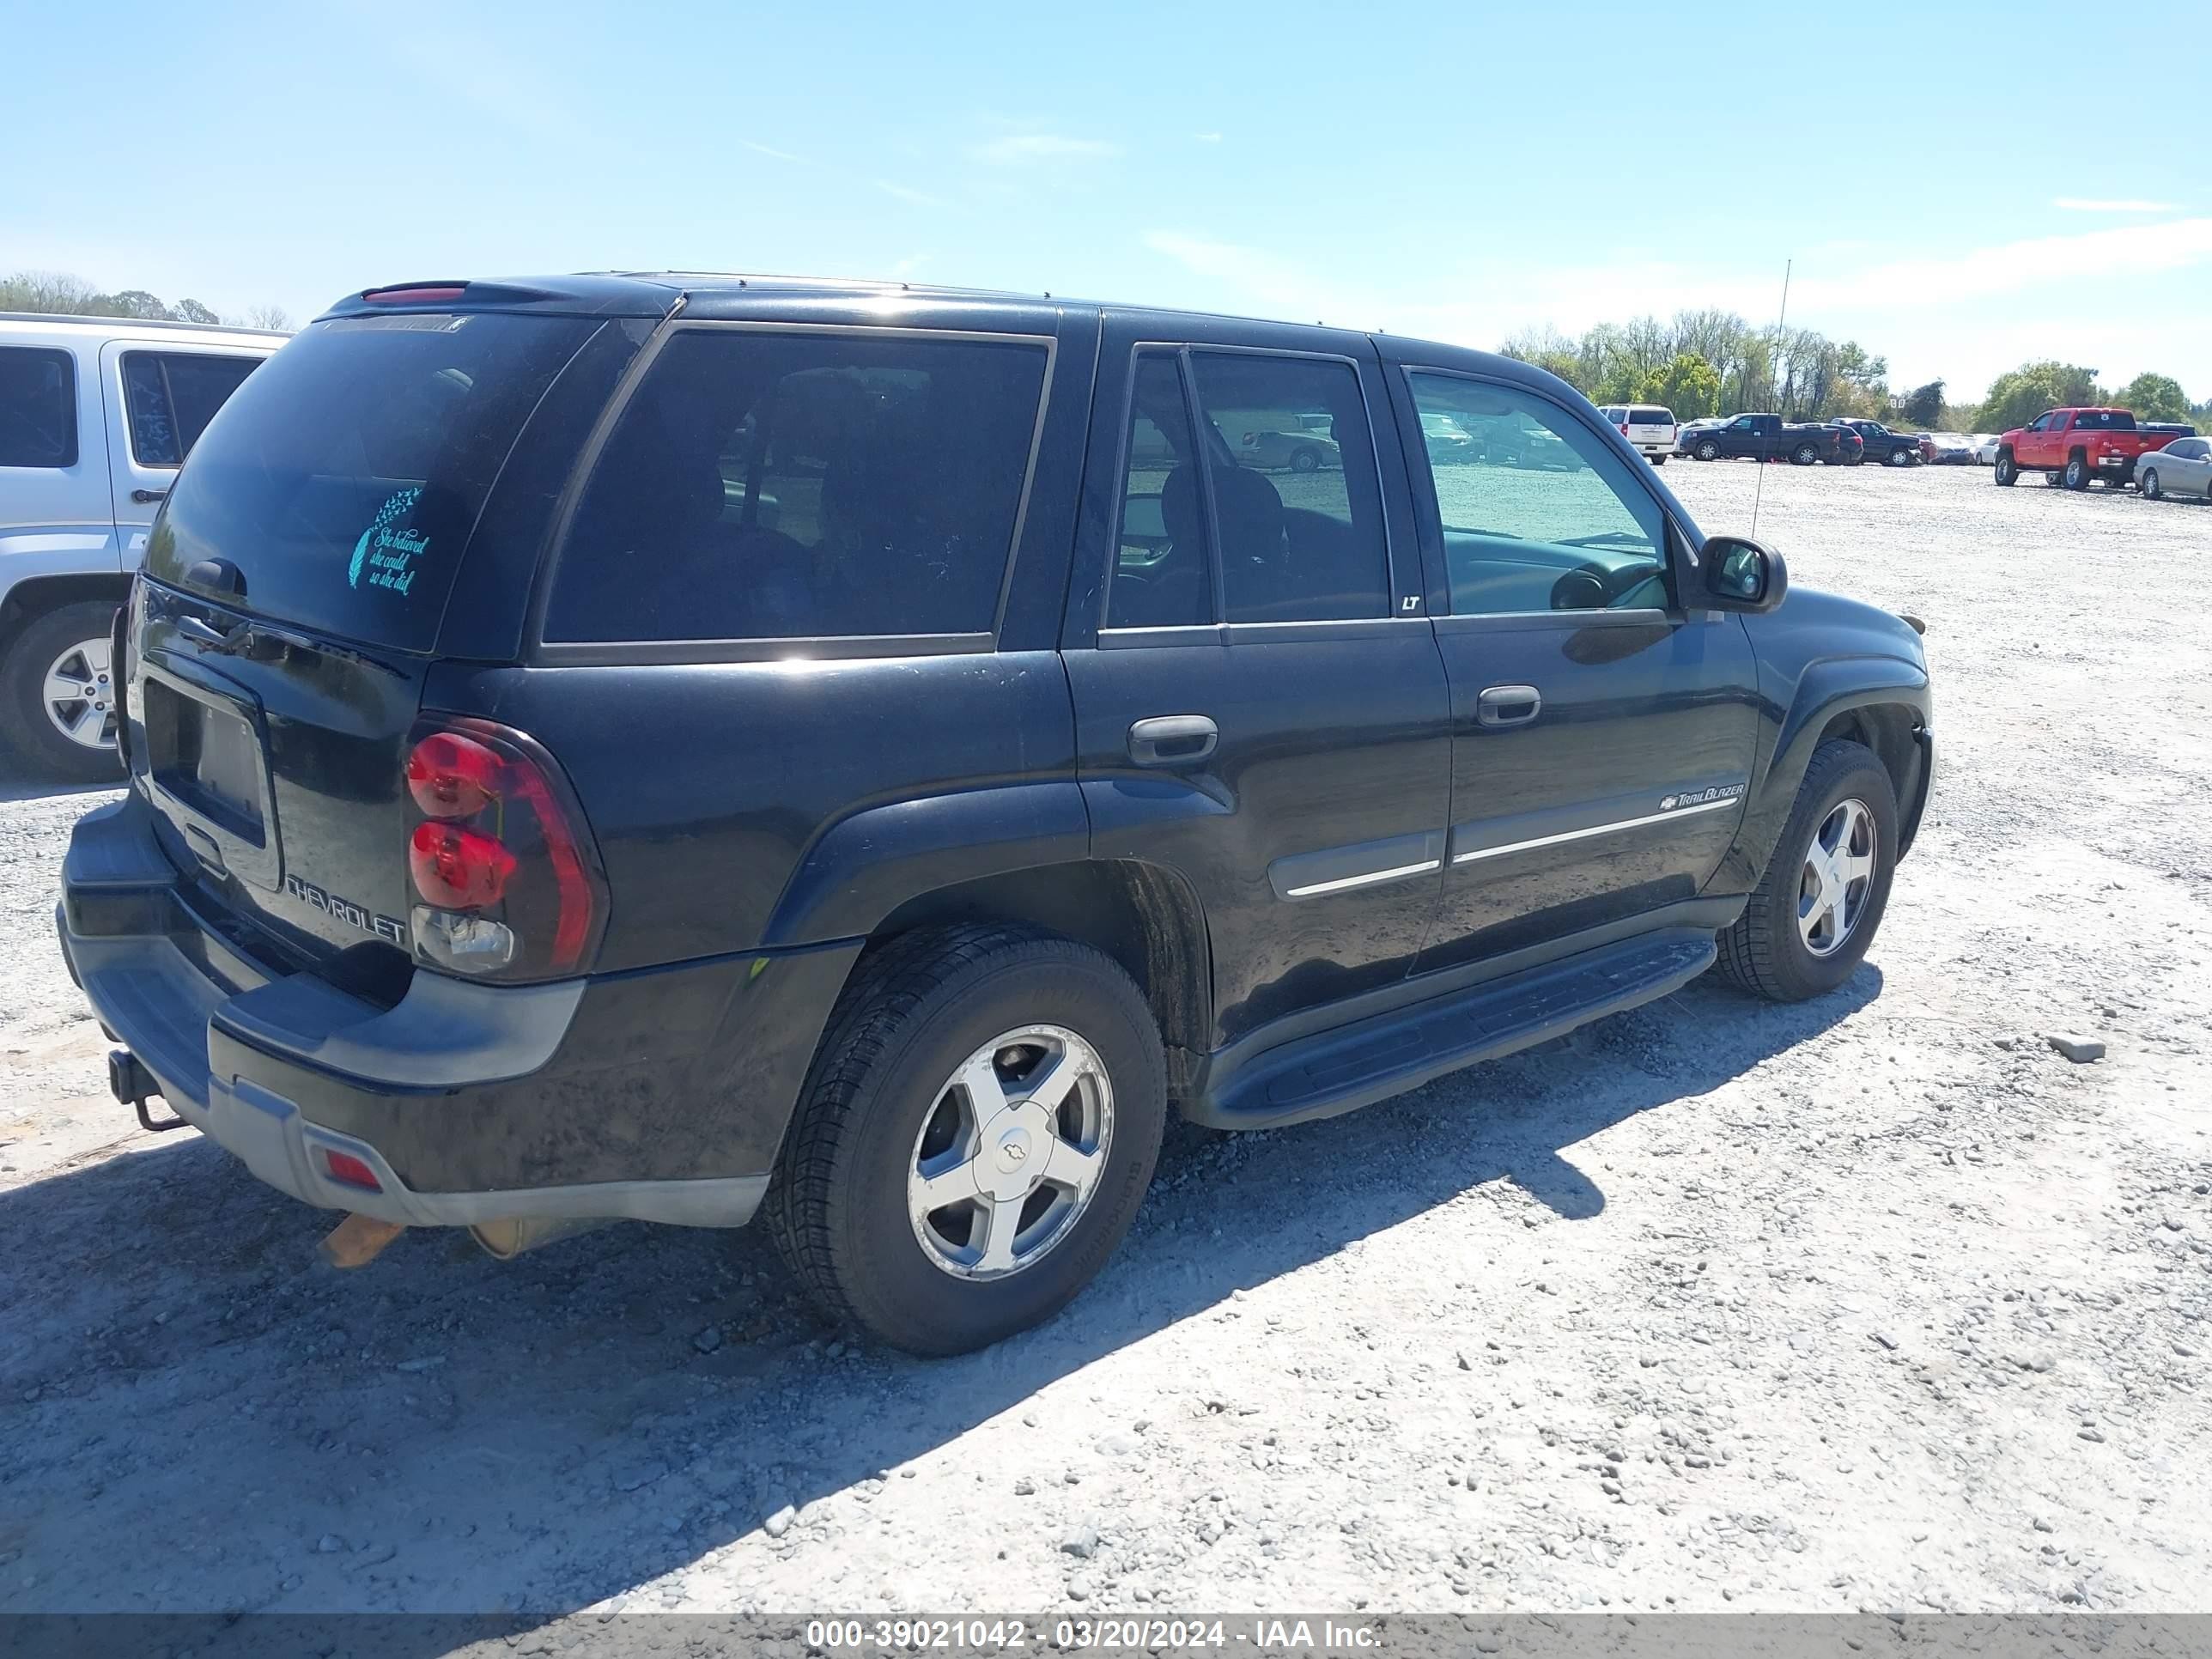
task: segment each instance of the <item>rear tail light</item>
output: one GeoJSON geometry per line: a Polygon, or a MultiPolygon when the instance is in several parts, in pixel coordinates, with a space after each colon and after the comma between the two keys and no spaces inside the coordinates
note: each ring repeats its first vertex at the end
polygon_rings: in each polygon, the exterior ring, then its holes
{"type": "Polygon", "coordinates": [[[414,732],[404,773],[408,793],[420,817],[411,828],[406,852],[410,879],[419,899],[410,921],[416,955],[434,966],[480,977],[541,980],[582,971],[605,928],[607,892],[594,844],[572,790],[551,757],[525,734],[486,720],[431,716],[414,732]]]}
{"type": "Polygon", "coordinates": [[[456,910],[475,910],[499,903],[519,861],[500,840],[457,825],[426,822],[417,826],[410,840],[409,867],[417,892],[433,906],[456,910]]]}

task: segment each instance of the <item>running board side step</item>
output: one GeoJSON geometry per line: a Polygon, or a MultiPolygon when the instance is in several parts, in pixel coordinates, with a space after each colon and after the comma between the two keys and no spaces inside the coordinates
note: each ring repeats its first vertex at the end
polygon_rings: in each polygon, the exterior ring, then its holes
{"type": "Polygon", "coordinates": [[[1419,1087],[1446,1073],[1544,1042],[1600,1018],[1630,1009],[1667,994],[1705,971],[1717,958],[1714,935],[1705,929],[1673,929],[1629,939],[1282,1044],[1253,1057],[1226,1074],[1210,1077],[1203,1093],[1183,1103],[1184,1115],[1206,1127],[1226,1129],[1271,1127],[1340,1114],[1419,1087]]]}

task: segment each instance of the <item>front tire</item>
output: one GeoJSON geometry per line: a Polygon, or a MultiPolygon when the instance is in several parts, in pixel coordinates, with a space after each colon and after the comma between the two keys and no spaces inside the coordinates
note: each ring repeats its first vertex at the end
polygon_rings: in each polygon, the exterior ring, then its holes
{"type": "Polygon", "coordinates": [[[1724,976],[1741,988],[1774,1001],[1800,1001],[1825,994],[1846,981],[1863,962],[1886,908],[1895,861],[1899,818],[1893,785],[1877,756],[1856,741],[1831,740],[1817,749],[1770,863],[1740,918],[1718,936],[1718,965],[1724,976]]]}
{"type": "Polygon", "coordinates": [[[27,625],[11,646],[0,672],[9,722],[8,733],[25,758],[45,775],[76,783],[121,783],[123,769],[115,739],[120,702],[110,659],[110,635],[117,604],[107,600],[86,600],[59,606],[27,625]]]}
{"type": "Polygon", "coordinates": [[[862,959],[830,1019],[773,1179],[763,1216],[787,1263],[828,1316],[916,1355],[950,1355],[982,1347],[1050,1317],[1087,1285],[1125,1235],[1151,1177],[1166,1120],[1165,1070],[1160,1033],[1142,994],[1115,962],[1085,945],[1012,927],[975,925],[901,936],[862,959]]]}
{"type": "Polygon", "coordinates": [[[1293,451],[1290,459],[1291,469],[1295,472],[1304,474],[1314,472],[1320,469],[1322,459],[1319,452],[1309,447],[1302,447],[1293,451]]]}
{"type": "Polygon", "coordinates": [[[2000,487],[2010,487],[2016,483],[2018,477],[2018,468],[2014,457],[2009,452],[1999,452],[1995,462],[1993,471],[1994,482],[2000,487]]]}
{"type": "Polygon", "coordinates": [[[1911,465],[1913,458],[1910,452],[1901,447],[1891,450],[1887,459],[1887,465],[1895,467],[1902,468],[1911,465]]]}

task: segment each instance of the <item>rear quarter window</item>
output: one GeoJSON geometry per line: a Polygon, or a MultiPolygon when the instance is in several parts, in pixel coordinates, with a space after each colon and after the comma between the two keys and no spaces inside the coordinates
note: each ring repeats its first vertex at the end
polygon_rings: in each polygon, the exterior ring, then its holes
{"type": "Polygon", "coordinates": [[[461,556],[488,494],[525,422],[562,368],[601,325],[593,319],[483,313],[354,316],[316,322],[246,377],[186,458],[149,538],[146,569],[156,580],[183,586],[198,562],[220,559],[238,569],[250,611],[356,641],[412,653],[433,648],[461,556]]]}
{"type": "Polygon", "coordinates": [[[557,556],[543,628],[547,644],[987,634],[993,630],[1034,447],[1049,362],[1048,342],[875,330],[803,331],[703,325],[671,335],[618,418],[586,486],[557,556]]]}

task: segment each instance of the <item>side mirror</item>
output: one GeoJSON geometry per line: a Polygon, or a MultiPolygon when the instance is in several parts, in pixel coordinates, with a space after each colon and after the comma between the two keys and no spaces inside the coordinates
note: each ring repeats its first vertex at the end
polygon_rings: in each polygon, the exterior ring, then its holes
{"type": "Polygon", "coordinates": [[[1706,539],[1701,555],[1705,602],[1711,608],[1750,613],[1766,613],[1778,607],[1787,592],[1788,580],[1786,564],[1781,554],[1747,538],[1716,535],[1706,539]]]}

